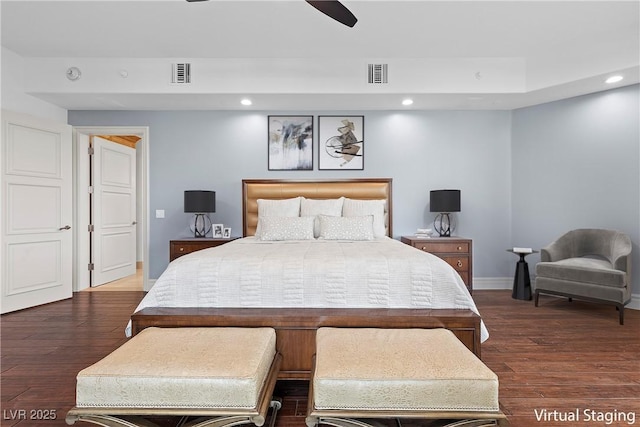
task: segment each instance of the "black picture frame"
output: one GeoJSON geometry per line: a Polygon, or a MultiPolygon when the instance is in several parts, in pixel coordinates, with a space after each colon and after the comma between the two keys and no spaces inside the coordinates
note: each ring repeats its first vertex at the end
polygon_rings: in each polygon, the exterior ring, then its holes
{"type": "Polygon", "coordinates": [[[364,170],[364,116],[335,115],[318,117],[318,160],[319,170],[364,170]]]}
{"type": "Polygon", "coordinates": [[[313,116],[303,115],[298,116],[288,115],[268,115],[268,171],[285,170],[313,170],[314,164],[314,125],[313,116]]]}

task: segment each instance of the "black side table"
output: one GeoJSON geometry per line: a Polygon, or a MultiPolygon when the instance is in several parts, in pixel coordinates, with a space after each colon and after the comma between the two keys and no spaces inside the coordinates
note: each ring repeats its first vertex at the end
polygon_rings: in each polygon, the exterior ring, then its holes
{"type": "Polygon", "coordinates": [[[527,263],[525,260],[525,256],[533,253],[538,253],[538,251],[532,250],[520,250],[513,248],[506,251],[519,255],[520,259],[517,263],[513,285],[512,298],[522,300],[532,300],[531,291],[531,287],[530,276],[527,263]]]}

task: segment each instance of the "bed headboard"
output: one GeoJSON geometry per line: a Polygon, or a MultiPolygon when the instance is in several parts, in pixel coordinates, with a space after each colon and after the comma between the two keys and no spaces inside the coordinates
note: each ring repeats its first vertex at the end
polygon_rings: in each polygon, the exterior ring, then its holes
{"type": "Polygon", "coordinates": [[[372,178],[370,179],[343,179],[309,180],[263,179],[248,179],[242,181],[243,217],[243,236],[251,236],[255,234],[258,218],[257,199],[285,199],[300,196],[316,199],[325,199],[338,198],[342,196],[354,199],[386,199],[385,225],[388,236],[392,237],[392,178],[372,178]]]}

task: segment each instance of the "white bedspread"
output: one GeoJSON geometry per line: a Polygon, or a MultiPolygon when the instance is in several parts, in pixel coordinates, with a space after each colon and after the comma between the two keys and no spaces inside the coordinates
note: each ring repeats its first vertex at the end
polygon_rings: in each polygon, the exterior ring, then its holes
{"type": "MultiPolygon", "coordinates": [[[[468,309],[479,314],[474,302],[463,281],[454,269],[441,259],[389,238],[380,238],[373,241],[328,241],[318,240],[271,242],[261,241],[253,237],[247,237],[216,247],[185,255],[171,262],[136,309],[138,311],[146,307],[240,307],[391,308],[445,308],[468,309]]],[[[481,341],[488,339],[486,326],[481,324],[481,341]]],[[[131,333],[131,322],[126,331],[128,337],[131,333]]]]}

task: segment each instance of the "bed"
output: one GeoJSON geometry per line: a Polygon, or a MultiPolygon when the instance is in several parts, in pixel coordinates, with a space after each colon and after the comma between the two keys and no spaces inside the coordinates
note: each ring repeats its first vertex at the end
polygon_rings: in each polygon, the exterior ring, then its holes
{"type": "Polygon", "coordinates": [[[476,355],[481,356],[481,343],[489,336],[472,298],[459,275],[443,260],[392,239],[392,180],[388,178],[374,179],[294,180],[242,180],[243,237],[221,246],[192,253],[173,260],[132,315],[126,334],[133,335],[150,326],[171,327],[202,326],[271,327],[276,328],[278,351],[284,356],[279,379],[308,379],[311,371],[316,329],[322,327],[448,328],[476,355]]]}

